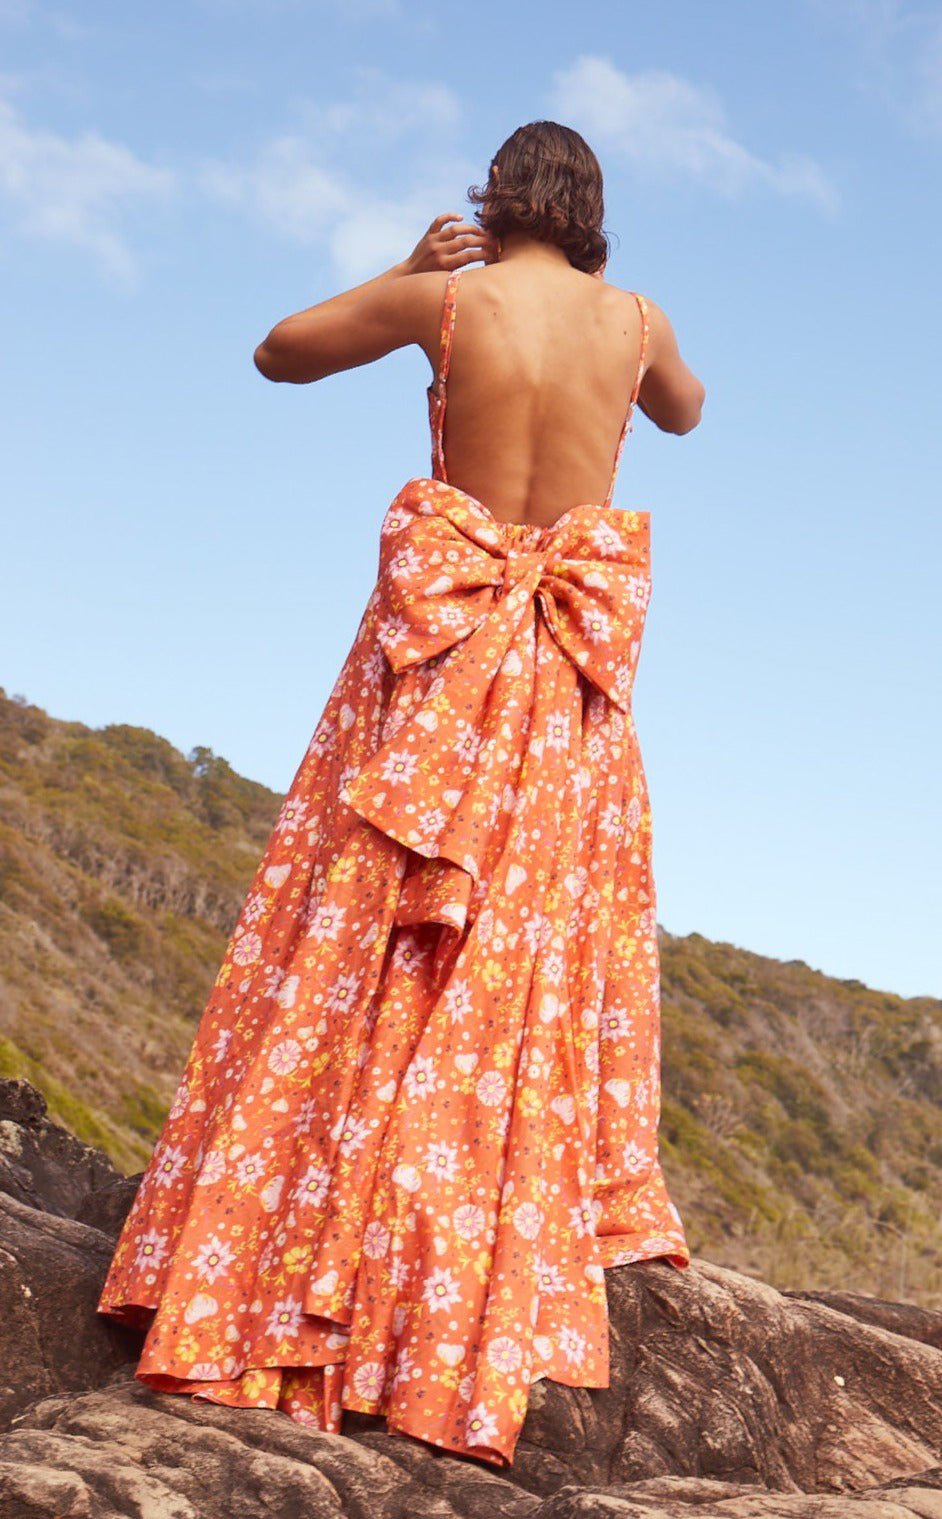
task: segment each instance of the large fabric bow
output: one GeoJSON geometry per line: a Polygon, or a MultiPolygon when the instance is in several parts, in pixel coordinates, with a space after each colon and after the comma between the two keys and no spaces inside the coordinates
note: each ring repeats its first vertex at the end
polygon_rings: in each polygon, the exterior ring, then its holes
{"type": "Polygon", "coordinates": [[[650,590],[648,514],[590,505],[573,508],[550,527],[522,533],[493,517],[480,503],[455,488],[421,480],[408,483],[387,512],[381,536],[378,590],[380,602],[379,640],[392,667],[398,672],[448,650],[479,628],[499,604],[534,597],[556,642],[577,667],[624,712],[630,705],[631,687],[650,590]]]}

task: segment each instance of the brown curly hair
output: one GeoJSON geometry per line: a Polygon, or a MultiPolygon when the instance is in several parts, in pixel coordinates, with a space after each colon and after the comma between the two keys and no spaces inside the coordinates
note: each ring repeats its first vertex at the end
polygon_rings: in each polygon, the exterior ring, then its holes
{"type": "Polygon", "coordinates": [[[503,143],[491,161],[487,185],[468,187],[467,198],[479,207],[474,219],[482,228],[499,238],[515,230],[562,248],[573,267],[593,274],[606,263],[610,250],[609,238],[602,228],[604,213],[602,172],[596,156],[579,133],[556,122],[539,120],[520,127],[503,143]]]}

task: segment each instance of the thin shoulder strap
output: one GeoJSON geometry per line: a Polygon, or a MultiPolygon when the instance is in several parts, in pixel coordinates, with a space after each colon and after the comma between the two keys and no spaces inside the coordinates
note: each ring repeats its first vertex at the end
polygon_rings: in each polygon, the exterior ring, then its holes
{"type": "Polygon", "coordinates": [[[440,322],[440,338],[438,366],[434,382],[428,389],[432,438],[432,476],[447,482],[443,443],[444,421],[447,396],[447,381],[450,365],[456,313],[456,304],[458,280],[466,265],[451,271],[446,283],[440,322]]]}
{"type": "Polygon", "coordinates": [[[645,368],[650,325],[649,320],[647,303],[643,295],[636,291],[630,291],[638,303],[641,319],[641,342],[638,367],[615,455],[611,478],[605,502],[606,507],[611,504],[617,473],[628,432],[633,431],[633,411],[640,389],[645,368]]]}
{"type": "Polygon", "coordinates": [[[438,372],[436,376],[436,388],[444,392],[450,367],[456,312],[457,284],[463,268],[458,268],[451,272],[446,283],[441,315],[440,330],[440,346],[438,372]]]}

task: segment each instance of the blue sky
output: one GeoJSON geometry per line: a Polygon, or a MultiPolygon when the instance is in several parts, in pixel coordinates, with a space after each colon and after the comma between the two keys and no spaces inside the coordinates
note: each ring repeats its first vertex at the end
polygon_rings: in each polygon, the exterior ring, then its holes
{"type": "Polygon", "coordinates": [[[376,575],[379,521],[402,481],[429,468],[424,392],[429,364],[416,348],[310,387],[272,386],[253,370],[252,351],[276,320],[403,258],[437,211],[461,210],[498,144],[521,122],[548,115],[581,129],[603,161],[614,282],[646,292],[670,314],[685,357],[708,389],[701,428],[682,438],[661,434],[639,413],[626,447],[614,504],[651,511],[654,588],[633,703],[653,805],[659,922],[901,993],[942,995],[940,744],[940,156],[942,152],[942,7],[896,0],[796,0],[776,6],[747,3],[432,6],[423,0],[183,0],[160,7],[0,0],[0,253],[5,361],[0,425],[5,501],[0,683],[64,719],[149,726],[185,750],[205,743],[247,776],[287,790],[350,643],[376,575]]]}

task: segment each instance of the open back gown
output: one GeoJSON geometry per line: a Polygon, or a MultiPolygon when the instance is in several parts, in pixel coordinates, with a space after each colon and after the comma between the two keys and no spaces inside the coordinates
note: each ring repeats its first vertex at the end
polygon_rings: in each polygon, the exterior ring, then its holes
{"type": "Polygon", "coordinates": [[[378,576],[351,648],[283,804],[232,933],[169,1113],[116,1246],[97,1311],[147,1330],[135,1376],[152,1388],[233,1406],[278,1409],[309,1427],[340,1433],[343,1409],[386,1415],[387,1427],[500,1467],[510,1463],[536,1379],[582,1387],[609,1386],[606,1268],[657,1257],[684,1268],[691,1257],[659,1164],[660,1070],[659,961],[649,799],[630,702],[650,590],[650,513],[613,509],[611,493],[645,364],[649,319],[641,295],[642,349],[605,502],[573,506],[549,527],[507,523],[447,480],[442,435],[460,270],[446,282],[438,373],[429,391],[433,474],[407,481],[381,522],[378,576]]]}

